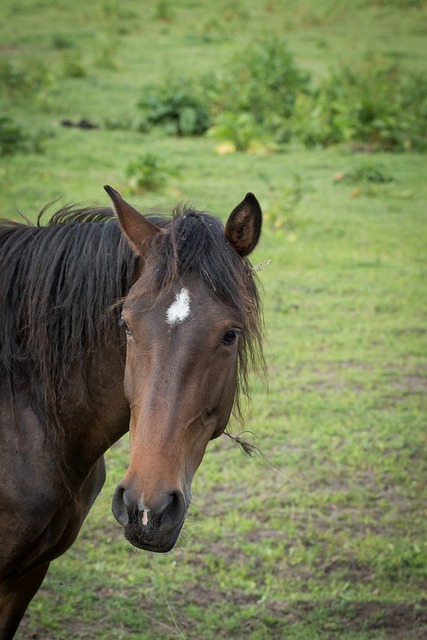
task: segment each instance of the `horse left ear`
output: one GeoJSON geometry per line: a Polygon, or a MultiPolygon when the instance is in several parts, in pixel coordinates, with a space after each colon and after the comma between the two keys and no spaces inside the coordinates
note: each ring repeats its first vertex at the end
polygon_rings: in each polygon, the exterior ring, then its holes
{"type": "Polygon", "coordinates": [[[260,206],[257,199],[252,193],[248,193],[243,200],[231,213],[225,227],[225,237],[240,256],[245,257],[251,253],[257,244],[260,236],[262,223],[262,214],[260,206]]]}
{"type": "Polygon", "coordinates": [[[155,225],[123,199],[119,193],[109,185],[103,187],[112,200],[113,205],[119,219],[121,228],[125,235],[132,249],[137,255],[141,255],[143,244],[156,233],[160,233],[161,229],[155,225]]]}

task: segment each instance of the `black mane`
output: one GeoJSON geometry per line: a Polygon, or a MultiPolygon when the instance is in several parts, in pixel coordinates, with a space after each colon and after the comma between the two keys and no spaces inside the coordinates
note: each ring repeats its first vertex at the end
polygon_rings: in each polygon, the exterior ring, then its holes
{"type": "MultiPolygon", "coordinates": [[[[15,385],[24,381],[31,384],[34,408],[59,423],[59,395],[62,382],[68,378],[70,371],[106,343],[114,326],[117,332],[118,307],[115,303],[127,295],[135,277],[136,258],[122,235],[117,219],[110,209],[66,207],[54,214],[47,226],[41,226],[40,215],[36,226],[4,220],[0,222],[0,380],[7,379],[11,393],[15,385]]],[[[171,285],[175,277],[192,270],[224,301],[239,308],[247,321],[239,356],[240,384],[246,392],[248,358],[254,364],[260,352],[260,307],[258,294],[249,263],[239,257],[226,241],[222,224],[216,217],[189,209],[174,211],[173,218],[151,218],[158,226],[167,227],[171,233],[161,235],[151,249],[150,258],[157,267],[150,269],[153,290],[161,290],[171,285]]]]}

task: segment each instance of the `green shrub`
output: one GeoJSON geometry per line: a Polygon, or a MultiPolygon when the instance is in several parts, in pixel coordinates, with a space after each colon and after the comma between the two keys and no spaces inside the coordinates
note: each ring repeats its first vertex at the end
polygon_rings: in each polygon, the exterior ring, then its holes
{"type": "Polygon", "coordinates": [[[341,182],[349,184],[360,184],[366,182],[377,184],[384,184],[394,182],[395,180],[391,175],[387,173],[383,164],[370,161],[367,161],[358,167],[352,170],[337,173],[335,177],[335,182],[341,182]]]}
{"type": "Polygon", "coordinates": [[[20,66],[13,65],[8,60],[0,60],[0,83],[4,96],[11,98],[21,98],[34,97],[51,86],[54,79],[51,72],[44,63],[36,59],[25,62],[20,66]]]}
{"type": "Polygon", "coordinates": [[[172,22],[173,18],[173,11],[170,0],[157,0],[155,11],[155,19],[162,22],[172,22]]]}
{"type": "Polygon", "coordinates": [[[206,104],[201,95],[196,92],[189,81],[183,80],[179,83],[167,81],[163,86],[147,89],[137,106],[143,111],[143,120],[140,128],[144,130],[157,125],[163,126],[169,134],[182,136],[203,134],[210,127],[210,115],[206,104]]]}
{"type": "Polygon", "coordinates": [[[282,119],[289,119],[293,114],[298,93],[307,89],[309,81],[309,74],[298,68],[294,60],[293,54],[289,51],[285,40],[275,36],[271,36],[248,46],[235,57],[223,77],[216,80],[216,87],[211,80],[211,94],[217,112],[225,111],[251,114],[257,122],[261,122],[271,130],[276,130],[281,123],[282,119]]]}
{"type": "Polygon", "coordinates": [[[310,97],[305,96],[301,99],[294,125],[294,132],[306,146],[320,145],[325,146],[344,142],[357,141],[365,143],[375,149],[396,150],[425,149],[427,142],[427,77],[406,73],[397,65],[385,65],[370,61],[358,68],[344,66],[333,72],[310,97]]]}
{"type": "Polygon", "coordinates": [[[235,151],[247,151],[257,142],[262,140],[264,133],[262,129],[251,114],[243,113],[223,112],[218,115],[215,125],[209,131],[209,136],[217,140],[232,143],[235,151]]]}
{"type": "Polygon", "coordinates": [[[128,185],[133,193],[140,193],[146,191],[155,191],[165,187],[169,178],[176,173],[163,159],[152,153],[146,153],[128,164],[126,172],[128,180],[128,185]]]}
{"type": "Polygon", "coordinates": [[[46,135],[39,133],[32,135],[26,131],[10,117],[2,116],[0,118],[0,156],[9,156],[18,153],[27,153],[32,152],[37,153],[41,153],[43,149],[42,145],[46,135]]]}
{"type": "Polygon", "coordinates": [[[80,52],[76,50],[71,51],[66,51],[63,56],[62,63],[62,72],[64,77],[80,79],[85,78],[88,74],[80,52]]]}
{"type": "Polygon", "coordinates": [[[59,50],[68,49],[73,48],[74,44],[72,40],[67,37],[63,35],[58,33],[53,36],[52,41],[52,47],[59,50]]]}

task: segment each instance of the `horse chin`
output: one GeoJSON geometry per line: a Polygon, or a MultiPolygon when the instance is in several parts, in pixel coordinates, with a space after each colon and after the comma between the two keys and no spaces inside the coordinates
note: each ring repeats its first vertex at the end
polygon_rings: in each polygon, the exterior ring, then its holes
{"type": "Polygon", "coordinates": [[[137,530],[133,527],[129,525],[124,527],[124,533],[125,537],[129,543],[138,548],[147,551],[158,553],[168,553],[175,545],[179,536],[183,524],[173,530],[165,533],[153,532],[142,533],[142,530],[137,530]]]}

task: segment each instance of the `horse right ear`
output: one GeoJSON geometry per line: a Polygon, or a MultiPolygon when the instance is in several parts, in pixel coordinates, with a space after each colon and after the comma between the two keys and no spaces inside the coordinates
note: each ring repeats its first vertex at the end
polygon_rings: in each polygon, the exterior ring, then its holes
{"type": "Polygon", "coordinates": [[[245,257],[251,253],[257,244],[260,236],[262,224],[262,214],[260,206],[257,199],[252,193],[248,193],[243,200],[231,213],[225,227],[225,235],[230,244],[241,257],[245,257]]]}
{"type": "Polygon", "coordinates": [[[123,199],[119,193],[109,185],[103,187],[110,197],[119,220],[121,228],[126,237],[131,248],[137,255],[141,255],[142,251],[142,247],[145,242],[154,235],[161,232],[161,229],[155,225],[123,199]]]}

